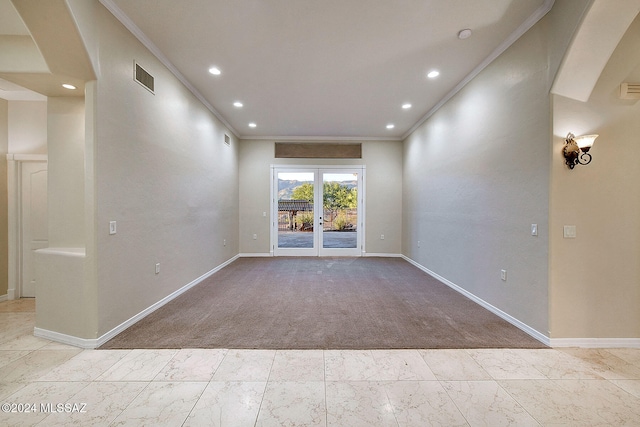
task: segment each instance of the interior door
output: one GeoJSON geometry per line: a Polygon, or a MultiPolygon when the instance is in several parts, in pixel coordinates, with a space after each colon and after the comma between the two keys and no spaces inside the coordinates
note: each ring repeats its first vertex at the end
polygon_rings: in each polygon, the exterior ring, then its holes
{"type": "Polygon", "coordinates": [[[21,282],[20,297],[36,297],[36,289],[34,251],[48,247],[47,168],[47,162],[23,162],[21,168],[21,201],[20,205],[21,213],[20,217],[21,225],[21,282]]]}
{"type": "Polygon", "coordinates": [[[363,202],[363,168],[322,168],[301,167],[297,168],[275,168],[273,172],[273,184],[274,204],[272,212],[273,223],[272,238],[273,252],[275,256],[361,256],[363,251],[362,233],[363,219],[362,210],[363,202]]]}

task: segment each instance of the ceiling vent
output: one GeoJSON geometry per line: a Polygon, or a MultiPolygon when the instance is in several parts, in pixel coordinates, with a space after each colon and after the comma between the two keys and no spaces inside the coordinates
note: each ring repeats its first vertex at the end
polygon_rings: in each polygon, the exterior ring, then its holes
{"type": "Polygon", "coordinates": [[[640,83],[622,83],[620,87],[620,99],[640,99],[640,83]]]}
{"type": "Polygon", "coordinates": [[[145,70],[138,64],[134,62],[135,67],[134,78],[135,80],[152,93],[154,93],[154,77],[145,70]]]}

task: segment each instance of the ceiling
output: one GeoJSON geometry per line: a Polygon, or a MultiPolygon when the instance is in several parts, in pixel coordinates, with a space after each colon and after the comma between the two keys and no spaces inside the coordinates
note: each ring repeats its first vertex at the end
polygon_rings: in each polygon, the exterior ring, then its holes
{"type": "MultiPolygon", "coordinates": [[[[311,139],[325,140],[368,139],[394,140],[403,139],[467,82],[549,11],[554,0],[190,0],[186,2],[171,0],[99,0],[153,52],[240,138],[311,139]],[[464,29],[472,30],[470,38],[460,39],[457,34],[464,29]],[[215,65],[222,73],[215,76],[207,71],[215,65]],[[432,69],[441,72],[437,78],[426,77],[432,69]],[[242,108],[233,106],[236,101],[242,102],[242,108]]],[[[23,36],[29,33],[9,0],[0,0],[0,36],[23,36]]],[[[0,98],[4,89],[9,83],[0,79],[0,98]]]]}
{"type": "MultiPolygon", "coordinates": [[[[29,36],[28,30],[13,7],[9,0],[0,0],[0,37],[5,36],[29,36]]],[[[44,96],[28,90],[16,84],[0,78],[0,98],[11,101],[32,100],[42,100],[46,99],[44,96]]]]}
{"type": "Polygon", "coordinates": [[[135,34],[153,50],[157,50],[178,72],[219,114],[239,137],[334,139],[356,138],[401,139],[417,125],[467,77],[502,51],[549,10],[553,2],[546,0],[254,0],[192,0],[185,2],[170,0],[100,0],[135,34]],[[472,29],[471,38],[458,39],[459,30],[472,29]],[[426,74],[434,69],[441,73],[437,78],[429,79],[426,74]],[[213,65],[222,71],[217,77],[208,71],[213,65]],[[242,102],[243,108],[233,107],[236,101],[242,102]],[[402,109],[407,102],[412,108],[402,109]]]}

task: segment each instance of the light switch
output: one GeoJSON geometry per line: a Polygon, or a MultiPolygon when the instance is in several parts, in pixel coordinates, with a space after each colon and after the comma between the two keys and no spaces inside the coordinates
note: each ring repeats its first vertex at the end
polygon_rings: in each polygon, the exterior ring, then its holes
{"type": "Polygon", "coordinates": [[[565,225],[564,228],[563,233],[564,231],[563,237],[566,238],[576,238],[576,226],[574,225],[565,225]]]}
{"type": "Polygon", "coordinates": [[[116,221],[110,221],[109,224],[109,234],[112,235],[116,234],[116,221]]]}
{"type": "Polygon", "coordinates": [[[531,224],[531,235],[533,236],[537,236],[538,234],[538,229],[537,224],[531,224]]]}

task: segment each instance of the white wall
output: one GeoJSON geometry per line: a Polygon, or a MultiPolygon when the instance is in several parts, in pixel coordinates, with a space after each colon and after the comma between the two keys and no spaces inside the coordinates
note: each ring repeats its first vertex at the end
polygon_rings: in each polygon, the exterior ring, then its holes
{"type": "Polygon", "coordinates": [[[270,237],[269,218],[262,217],[262,212],[270,212],[270,165],[366,165],[365,248],[366,253],[383,254],[399,254],[401,250],[402,164],[402,144],[397,141],[362,141],[362,159],[275,159],[274,141],[256,140],[241,140],[240,145],[240,252],[244,254],[269,254],[270,237]],[[381,234],[385,234],[385,240],[380,239],[381,234]],[[253,234],[257,234],[257,239],[253,240],[253,234]]]}
{"type": "Polygon", "coordinates": [[[84,169],[85,141],[85,106],[83,97],[50,97],[47,102],[48,110],[48,153],[49,165],[48,169],[49,223],[49,246],[54,247],[85,247],[84,210],[84,185],[85,173],[84,169]]]}
{"type": "Polygon", "coordinates": [[[7,167],[6,154],[8,154],[8,101],[0,98],[0,295],[6,295],[8,288],[8,206],[7,167]]]}
{"type": "Polygon", "coordinates": [[[47,101],[7,101],[0,98],[0,273],[0,296],[8,293],[8,238],[8,194],[7,165],[6,154],[47,154],[47,101]]]}
{"type": "Polygon", "coordinates": [[[90,338],[96,326],[95,280],[85,280],[84,274],[86,266],[85,187],[85,103],[84,97],[49,97],[47,103],[48,109],[47,120],[48,150],[48,232],[49,248],[36,251],[35,259],[36,269],[36,295],[37,301],[36,328],[62,333],[77,337],[90,338]]]}
{"type": "Polygon", "coordinates": [[[14,154],[47,154],[47,105],[46,101],[10,101],[8,112],[8,139],[9,141],[8,152],[14,154]]]}
{"type": "Polygon", "coordinates": [[[620,100],[617,94],[621,82],[640,82],[640,18],[637,17],[611,57],[587,102],[576,101],[560,96],[553,96],[554,137],[551,190],[551,264],[550,285],[551,307],[551,338],[640,338],[640,223],[638,215],[640,211],[640,164],[635,155],[639,145],[640,125],[640,100],[620,100]],[[591,151],[593,158],[591,164],[570,170],[564,164],[561,152],[565,136],[570,131],[577,135],[595,133],[600,135],[591,151]],[[576,239],[563,239],[563,225],[576,225],[576,239]]]}
{"type": "Polygon", "coordinates": [[[579,2],[558,2],[547,15],[404,141],[403,252],[414,261],[503,311],[544,335],[548,334],[548,239],[551,114],[549,90],[560,61],[587,1],[579,2]],[[538,224],[538,237],[531,236],[530,228],[533,223],[538,224]],[[501,269],[507,270],[507,281],[501,281],[501,269]]]}

